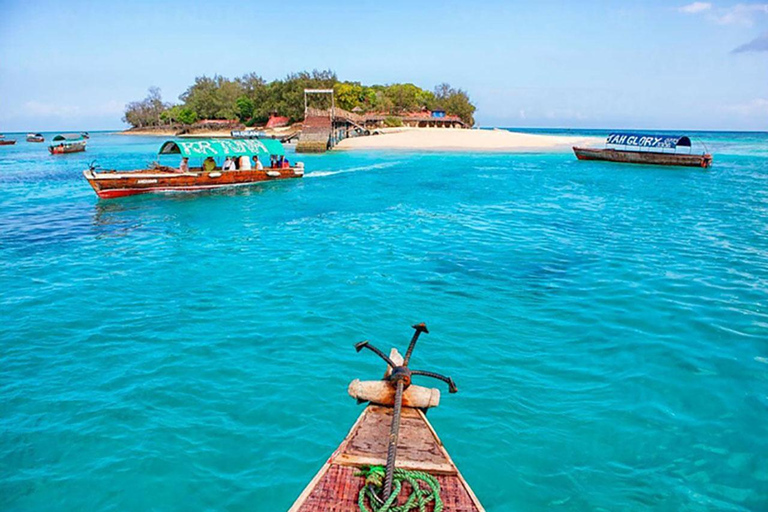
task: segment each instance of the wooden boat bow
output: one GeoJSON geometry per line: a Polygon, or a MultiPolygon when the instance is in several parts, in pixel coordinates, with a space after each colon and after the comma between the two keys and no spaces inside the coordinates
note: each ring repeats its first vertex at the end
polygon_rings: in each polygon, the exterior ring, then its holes
{"type": "MultiPolygon", "coordinates": [[[[372,466],[388,466],[387,480],[390,484],[394,467],[419,474],[426,473],[439,484],[439,496],[445,512],[484,512],[484,509],[452,460],[426,416],[424,411],[439,404],[440,391],[410,384],[410,376],[421,375],[437,378],[448,383],[451,392],[457,391],[452,379],[430,372],[416,372],[408,369],[408,363],[417,339],[422,332],[428,332],[423,324],[419,324],[404,359],[394,348],[388,356],[366,341],[356,345],[358,351],[368,348],[387,362],[388,368],[383,380],[363,382],[355,380],[350,384],[349,393],[356,400],[369,402],[345,438],[295,501],[289,512],[318,512],[323,511],[360,512],[361,491],[367,484],[360,470],[372,466]],[[401,388],[400,407],[398,411],[397,388],[401,388]]],[[[405,483],[399,496],[393,498],[395,504],[404,504],[406,495],[413,490],[405,483]]],[[[428,502],[424,510],[434,511],[435,502],[428,502]]],[[[380,493],[383,502],[388,495],[385,481],[385,488],[380,493]]]]}

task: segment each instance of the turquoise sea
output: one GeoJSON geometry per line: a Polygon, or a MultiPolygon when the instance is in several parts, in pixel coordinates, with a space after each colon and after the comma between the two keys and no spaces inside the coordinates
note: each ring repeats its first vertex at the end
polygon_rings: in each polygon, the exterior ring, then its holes
{"type": "Polygon", "coordinates": [[[716,158],[710,171],[579,162],[570,154],[346,152],[301,157],[308,171],[305,179],[213,193],[98,200],[80,174],[92,158],[105,167],[136,168],[153,160],[159,139],[93,133],[86,154],[49,156],[43,143],[0,148],[0,511],[285,511],[344,436],[361,410],[345,393],[353,378],[379,378],[384,368],[373,354],[354,352],[353,343],[367,338],[381,347],[406,347],[413,323],[425,321],[430,330],[416,349],[412,366],[451,374],[461,389],[428,415],[449,451],[488,511],[768,511],[768,133],[699,133],[716,158]]]}

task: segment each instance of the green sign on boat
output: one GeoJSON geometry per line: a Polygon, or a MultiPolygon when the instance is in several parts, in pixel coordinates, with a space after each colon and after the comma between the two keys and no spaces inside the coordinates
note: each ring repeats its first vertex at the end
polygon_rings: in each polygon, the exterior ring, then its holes
{"type": "Polygon", "coordinates": [[[159,150],[159,154],[179,154],[185,157],[218,157],[259,156],[260,160],[268,162],[271,155],[280,156],[286,154],[281,141],[270,139],[251,139],[235,140],[203,139],[201,140],[171,140],[164,142],[159,150]]]}

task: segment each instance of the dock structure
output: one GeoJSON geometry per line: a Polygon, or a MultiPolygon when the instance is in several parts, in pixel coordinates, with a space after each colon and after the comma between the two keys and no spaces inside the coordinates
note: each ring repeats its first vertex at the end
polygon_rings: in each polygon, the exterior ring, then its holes
{"type": "Polygon", "coordinates": [[[305,107],[305,115],[303,127],[296,148],[296,152],[311,153],[321,153],[333,148],[339,141],[353,134],[368,134],[364,126],[364,118],[357,114],[336,107],[333,89],[305,89],[304,93],[305,107]],[[309,98],[315,95],[330,95],[330,108],[315,108],[309,106],[309,98]]]}
{"type": "Polygon", "coordinates": [[[448,114],[443,110],[429,110],[425,107],[416,112],[405,112],[394,115],[384,112],[370,112],[363,115],[336,107],[333,89],[304,89],[305,117],[302,131],[295,150],[300,153],[321,153],[331,149],[339,142],[345,138],[375,134],[379,128],[386,128],[388,120],[397,120],[402,126],[412,128],[470,128],[458,115],[448,114]],[[309,105],[309,98],[318,95],[330,96],[330,101],[324,100],[325,107],[330,103],[330,108],[315,108],[309,105]]]}

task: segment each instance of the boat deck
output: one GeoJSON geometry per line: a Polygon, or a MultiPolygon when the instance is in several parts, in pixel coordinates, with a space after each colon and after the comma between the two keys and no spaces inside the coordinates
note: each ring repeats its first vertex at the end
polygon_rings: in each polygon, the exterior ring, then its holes
{"type": "MultiPolygon", "coordinates": [[[[363,478],[354,474],[364,465],[385,465],[393,408],[368,404],[342,443],[305,489],[288,512],[359,512],[358,495],[364,482],[363,478]]],[[[484,512],[483,508],[447,453],[436,433],[421,410],[404,407],[402,411],[400,433],[398,443],[397,468],[426,471],[437,477],[441,487],[441,496],[445,512],[484,512]]],[[[428,512],[433,510],[431,503],[427,508],[428,512]]]]}

